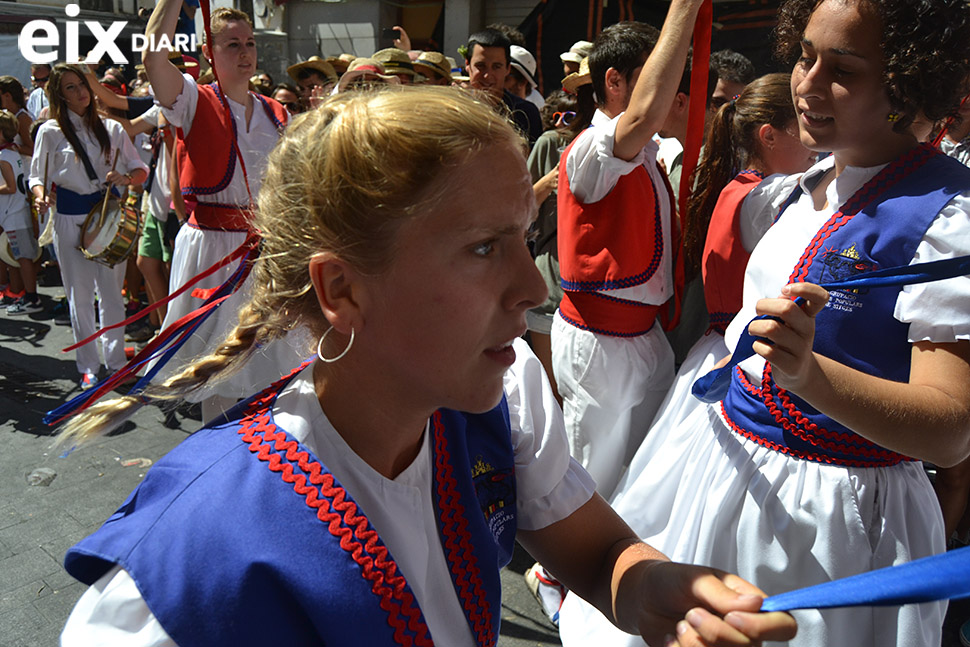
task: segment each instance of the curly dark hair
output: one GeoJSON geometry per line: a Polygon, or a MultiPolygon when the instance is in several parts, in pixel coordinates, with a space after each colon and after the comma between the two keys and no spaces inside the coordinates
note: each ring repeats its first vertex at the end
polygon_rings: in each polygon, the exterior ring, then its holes
{"type": "MultiPolygon", "coordinates": [[[[883,81],[893,107],[903,117],[894,123],[895,132],[904,131],[921,112],[930,120],[937,121],[956,114],[962,98],[966,95],[970,78],[970,9],[965,0],[857,0],[873,11],[882,26],[881,42],[884,60],[883,81]]],[[[779,60],[792,63],[799,53],[802,36],[812,13],[825,0],[786,0],[780,9],[776,35],[775,53],[779,60]]]]}

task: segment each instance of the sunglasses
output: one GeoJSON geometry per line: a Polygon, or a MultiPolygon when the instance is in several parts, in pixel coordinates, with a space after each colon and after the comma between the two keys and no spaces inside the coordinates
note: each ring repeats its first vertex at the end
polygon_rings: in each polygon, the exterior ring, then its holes
{"type": "Polygon", "coordinates": [[[568,127],[569,125],[576,115],[576,111],[563,111],[553,113],[554,125],[557,127],[568,127]]]}
{"type": "Polygon", "coordinates": [[[31,76],[31,80],[36,83],[44,83],[48,81],[49,77],[39,77],[31,76]]]}

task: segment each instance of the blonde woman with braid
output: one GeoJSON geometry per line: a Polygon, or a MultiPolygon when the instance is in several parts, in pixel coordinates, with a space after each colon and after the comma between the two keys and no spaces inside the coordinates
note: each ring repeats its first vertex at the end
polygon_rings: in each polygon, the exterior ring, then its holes
{"type": "MultiPolygon", "coordinates": [[[[168,290],[172,294],[238,248],[252,231],[251,216],[270,152],[277,143],[289,117],[281,103],[248,90],[257,65],[256,43],[250,18],[242,11],[223,7],[213,10],[210,21],[211,41],[204,42],[202,52],[217,73],[217,83],[198,85],[190,74],[182,74],[164,50],[146,50],[142,56],[155,98],[166,120],[177,128],[178,183],[191,213],[175,239],[168,290]]],[[[267,380],[277,379],[285,367],[299,358],[285,342],[261,350],[260,357],[218,388],[193,395],[194,401],[201,401],[204,420],[213,418],[267,380]]],[[[160,371],[159,380],[176,373],[183,364],[211,351],[219,340],[231,329],[244,295],[237,293],[211,315],[160,371]]],[[[192,295],[196,289],[213,289],[221,285],[236,271],[233,263],[194,284],[192,289],[174,298],[167,307],[163,330],[203,305],[203,300],[192,295]]],[[[183,0],[159,0],[145,30],[150,43],[173,35],[183,0]]]]}
{"type": "MultiPolygon", "coordinates": [[[[301,324],[317,334],[316,358],[190,437],[149,471],[141,485],[99,531],[69,550],[67,571],[90,586],[65,625],[62,645],[369,645],[496,645],[502,611],[499,570],[509,559],[516,538],[573,589],[587,596],[626,629],[672,645],[752,645],[765,638],[787,639],[796,629],[789,615],[759,614],[760,592],[731,575],[672,563],[637,539],[595,492],[591,478],[569,457],[560,413],[540,364],[521,339],[527,314],[547,293],[524,240],[537,208],[519,134],[488,106],[449,88],[419,86],[338,95],[296,120],[272,155],[255,222],[265,236],[249,302],[241,308],[238,325],[214,354],[200,359],[144,399],[177,398],[231,374],[256,349],[301,324]],[[483,193],[472,179],[489,175],[492,189],[483,193]],[[389,174],[386,159],[409,159],[389,174]]],[[[76,443],[118,425],[141,401],[131,398],[98,404],[71,424],[65,439],[76,443]]]]}

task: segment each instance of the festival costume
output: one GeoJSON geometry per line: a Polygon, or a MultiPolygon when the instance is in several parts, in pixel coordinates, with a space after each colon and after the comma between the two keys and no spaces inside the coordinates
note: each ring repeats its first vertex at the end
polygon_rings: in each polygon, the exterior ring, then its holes
{"type": "MultiPolygon", "coordinates": [[[[80,227],[92,207],[101,199],[104,189],[104,179],[111,169],[115,151],[121,150],[115,170],[120,173],[128,173],[140,169],[147,171],[131,141],[119,123],[102,119],[111,143],[110,159],[106,159],[96,139],[78,115],[68,110],[68,117],[93,167],[97,180],[91,179],[55,120],[46,121],[38,131],[31,165],[29,182],[30,188],[43,185],[46,166],[48,186],[56,184],[56,204],[54,208],[54,244],[64,287],[68,298],[72,330],[76,341],[86,339],[100,329],[95,325],[94,292],[98,292],[99,324],[104,327],[120,322],[124,317],[122,290],[126,265],[120,263],[111,268],[86,258],[81,253],[80,227]]],[[[122,329],[114,329],[101,334],[105,365],[113,372],[126,364],[122,329]]],[[[76,349],[77,372],[98,374],[100,363],[96,344],[87,344],[76,349]]]]}
{"type": "Polygon", "coordinates": [[[418,457],[393,481],[380,476],[352,451],[328,422],[314,391],[311,366],[285,386],[277,385],[193,435],[153,467],[137,490],[103,528],[67,553],[67,570],[87,583],[118,574],[136,582],[142,597],[117,608],[98,591],[114,584],[101,581],[83,596],[62,635],[62,644],[189,645],[264,645],[269,643],[347,645],[431,644],[432,635],[440,645],[495,645],[501,613],[499,569],[509,560],[517,527],[534,531],[566,517],[589,500],[594,484],[568,455],[560,418],[546,415],[555,400],[538,361],[522,340],[515,340],[516,361],[506,377],[504,403],[480,416],[439,409],[430,420],[418,457]],[[105,617],[132,632],[114,642],[97,633],[98,607],[108,606],[105,617]],[[145,625],[160,621],[164,631],[146,635],[127,624],[132,608],[147,604],[145,625]],[[115,562],[126,570],[109,572],[115,562]]]}
{"type": "MultiPolygon", "coordinates": [[[[742,362],[724,402],[694,407],[679,425],[654,427],[636,458],[637,476],[614,501],[615,508],[640,536],[674,560],[704,564],[734,572],[771,594],[921,558],[944,550],[941,512],[921,464],[881,448],[814,413],[793,395],[776,389],[763,359],[757,356],[742,362]],[[790,421],[796,406],[819,427],[808,428],[790,421]],[[786,423],[786,432],[766,419],[773,411],[786,423]]],[[[831,157],[818,163],[801,178],[800,193],[752,253],[745,276],[744,305],[727,330],[727,346],[732,349],[753,316],[757,299],[778,296],[783,285],[793,280],[821,281],[875,268],[936,260],[970,253],[966,232],[970,230],[970,173],[943,156],[919,147],[888,166],[871,168],[848,167],[826,187],[827,206],[816,212],[810,190],[833,165],[831,157]],[[858,215],[847,216],[856,206],[875,197],[858,215]]],[[[923,340],[941,343],[970,338],[970,320],[964,307],[970,294],[970,279],[963,277],[892,290],[834,291],[826,308],[817,317],[815,350],[871,373],[906,381],[912,342],[923,340]]],[[[789,644],[798,647],[832,645],[939,645],[945,602],[906,606],[795,612],[800,632],[789,644]]],[[[561,634],[565,647],[602,641],[618,645],[643,645],[640,640],[616,631],[599,613],[570,595],[561,610],[561,634]]]]}
{"type": "MultiPolygon", "coordinates": [[[[199,201],[186,226],[181,227],[175,241],[169,283],[170,294],[236,250],[248,238],[250,197],[256,199],[266,167],[268,154],[275,145],[286,123],[287,113],[279,103],[251,92],[254,103],[250,124],[246,125],[245,107],[224,96],[216,85],[198,86],[190,75],[183,75],[183,90],[171,108],[163,108],[163,114],[178,130],[179,177],[183,196],[199,201]],[[236,136],[246,171],[245,175],[232,142],[232,133],[236,136]],[[229,103],[234,120],[229,124],[224,101],[229,103]]],[[[234,400],[246,396],[280,377],[283,372],[300,361],[307,348],[291,348],[284,339],[260,350],[236,375],[214,387],[188,397],[195,402],[216,394],[234,400]]],[[[248,281],[204,322],[153,379],[158,384],[178,371],[186,363],[213,350],[236,325],[239,308],[248,298],[249,286],[248,281]]],[[[230,264],[195,284],[192,288],[168,303],[163,330],[202,305],[204,300],[192,295],[193,290],[208,290],[222,285],[234,272],[236,264],[230,264]]]]}
{"type": "Polygon", "coordinates": [[[673,293],[671,261],[671,192],[656,161],[657,145],[652,141],[629,163],[612,156],[617,117],[612,119],[597,110],[589,128],[579,135],[566,150],[558,188],[558,251],[564,294],[552,328],[552,362],[561,397],[571,451],[596,480],[599,493],[609,498],[624,467],[633,456],[673,379],[673,356],[655,315],[673,293]]]}

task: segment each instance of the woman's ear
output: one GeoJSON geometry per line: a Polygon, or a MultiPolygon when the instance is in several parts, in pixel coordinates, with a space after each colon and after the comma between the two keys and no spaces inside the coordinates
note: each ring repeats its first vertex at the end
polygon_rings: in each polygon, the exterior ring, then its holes
{"type": "Polygon", "coordinates": [[[329,252],[320,252],[311,257],[309,265],[309,273],[321,310],[325,317],[338,332],[349,335],[352,329],[360,329],[362,318],[359,296],[363,287],[360,276],[348,263],[329,252]]]}
{"type": "Polygon", "coordinates": [[[769,124],[762,124],[758,130],[758,140],[764,150],[773,150],[776,143],[776,133],[774,127],[769,124]]]}

